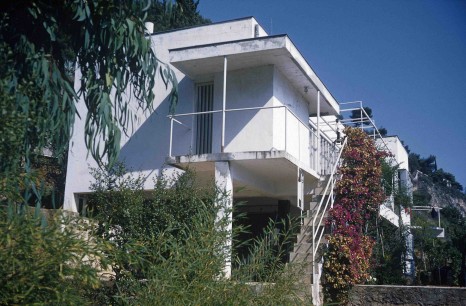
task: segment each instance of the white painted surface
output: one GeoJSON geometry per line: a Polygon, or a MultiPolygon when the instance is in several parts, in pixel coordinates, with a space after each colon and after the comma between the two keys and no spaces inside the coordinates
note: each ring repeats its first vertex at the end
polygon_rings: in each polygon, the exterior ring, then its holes
{"type": "MultiPolygon", "coordinates": [[[[283,108],[260,110],[251,110],[226,114],[226,152],[238,152],[265,151],[270,152],[287,150],[294,165],[290,166],[295,172],[296,165],[306,170],[308,175],[316,176],[310,166],[310,155],[309,132],[307,124],[310,111],[314,108],[315,94],[312,90],[305,94],[300,82],[315,82],[325,93],[327,106],[338,113],[339,107],[309,66],[304,73],[298,65],[308,66],[297,49],[285,35],[276,42],[283,45],[284,55],[291,55],[300,62],[284,65],[280,68],[276,65],[258,65],[254,63],[243,69],[233,69],[236,63],[234,57],[229,60],[227,78],[226,108],[286,106],[299,118],[301,122],[283,108]]],[[[155,111],[151,114],[138,111],[135,102],[128,92],[128,103],[137,118],[129,135],[122,137],[120,159],[131,172],[143,175],[146,179],[145,189],[153,188],[153,180],[163,171],[169,175],[179,170],[166,165],[170,140],[169,99],[168,95],[171,88],[166,88],[158,74],[154,91],[155,96],[154,107],[155,111]]],[[[167,32],[151,36],[152,45],[159,59],[167,64],[170,60],[170,49],[237,41],[254,38],[256,21],[253,17],[238,20],[167,32]]],[[[86,115],[85,103],[81,100],[77,106],[81,119],[76,118],[69,154],[64,206],[66,210],[77,211],[75,195],[90,192],[90,183],[93,179],[89,172],[89,168],[97,165],[88,154],[84,142],[84,122],[86,115]]],[[[173,68],[179,83],[179,99],[176,114],[194,112],[196,104],[195,87],[197,83],[210,82],[214,83],[214,110],[221,110],[223,81],[222,69],[204,73],[192,78],[173,68]]],[[[189,155],[195,153],[195,116],[176,117],[182,124],[174,123],[173,136],[173,155],[189,155]]],[[[220,153],[221,113],[213,114],[212,153],[220,153]]],[[[277,184],[276,193],[290,195],[296,192],[296,177],[288,183],[277,184]]],[[[254,41],[242,45],[245,49],[258,48],[268,48],[274,40],[268,41],[262,45],[254,41]]],[[[259,36],[263,37],[268,35],[259,25],[259,36]]],[[[211,55],[203,52],[195,55],[201,59],[211,55]]],[[[76,86],[80,85],[79,69],[76,78],[76,86]]],[[[267,181],[267,173],[263,172],[262,180],[267,181]]],[[[235,44],[233,50],[242,44],[235,44]]],[[[207,62],[216,60],[210,57],[207,62]]]]}
{"type": "Polygon", "coordinates": [[[392,210],[386,206],[384,205],[380,205],[379,210],[380,215],[395,226],[398,227],[399,227],[399,216],[392,210]]]}
{"type": "MultiPolygon", "coordinates": [[[[163,169],[167,169],[168,174],[176,170],[165,165],[165,159],[168,154],[170,123],[166,116],[169,112],[169,106],[168,95],[171,88],[166,88],[158,74],[154,91],[155,95],[154,106],[155,112],[151,114],[139,112],[135,112],[138,119],[134,124],[133,129],[130,133],[130,137],[122,136],[120,158],[131,171],[142,174],[147,178],[145,187],[148,189],[152,188],[153,180],[163,169]]],[[[168,63],[168,50],[172,48],[179,48],[188,46],[251,38],[254,36],[254,25],[258,23],[253,17],[239,20],[169,32],[151,36],[152,44],[158,58],[163,62],[168,63]]],[[[87,112],[84,102],[80,101],[77,106],[81,119],[77,118],[74,125],[74,133],[72,137],[70,146],[66,182],[64,208],[73,211],[77,211],[75,196],[77,194],[90,192],[90,183],[93,179],[89,172],[89,167],[96,167],[96,164],[88,154],[84,141],[84,122],[87,112]]],[[[194,82],[185,76],[174,68],[179,84],[180,99],[177,108],[177,113],[193,112],[194,82]]],[[[192,118],[184,128],[175,131],[175,138],[189,147],[193,145],[191,137],[185,138],[179,136],[187,134],[192,126],[192,118]]],[[[128,93],[128,103],[133,111],[137,109],[135,102],[128,93]]],[[[75,87],[78,88],[80,80],[79,68],[75,80],[75,87]]],[[[265,30],[259,29],[262,36],[266,35],[265,30]]],[[[214,76],[206,76],[210,82],[214,76]]]]}
{"type": "MultiPolygon", "coordinates": [[[[273,109],[264,109],[262,110],[251,110],[232,112],[228,112],[226,118],[226,145],[225,152],[269,151],[273,148],[273,109]]],[[[228,84],[227,89],[227,109],[272,106],[273,84],[273,66],[264,66],[255,68],[230,72],[227,79],[228,84]]]]}
{"type": "Polygon", "coordinates": [[[226,240],[224,247],[226,258],[225,265],[223,271],[226,278],[231,278],[231,258],[232,238],[231,240],[232,233],[232,229],[233,189],[233,183],[230,169],[229,162],[215,162],[215,183],[221,192],[221,196],[218,203],[222,208],[219,212],[218,216],[218,220],[222,220],[221,224],[222,228],[219,230],[228,232],[229,239],[226,240]]]}
{"type": "MultiPolygon", "coordinates": [[[[214,44],[202,45],[196,45],[188,48],[174,49],[170,49],[170,62],[181,71],[192,78],[196,78],[208,74],[212,74],[222,70],[224,56],[234,60],[233,63],[229,63],[229,69],[236,70],[248,68],[256,66],[273,65],[279,69],[288,79],[292,81],[293,86],[296,90],[303,91],[307,87],[310,92],[320,91],[322,95],[322,100],[321,111],[333,115],[339,114],[339,105],[331,95],[322,82],[311,68],[291,41],[286,35],[279,35],[270,37],[232,41],[214,44]]],[[[308,101],[309,113],[316,113],[316,96],[311,94],[305,96],[308,101]]]]}
{"type": "Polygon", "coordinates": [[[382,142],[382,139],[377,139],[376,142],[377,146],[382,150],[386,151],[385,144],[388,148],[389,152],[393,154],[397,164],[399,165],[399,169],[404,169],[409,171],[408,154],[406,150],[403,146],[400,139],[396,136],[390,136],[388,137],[384,137],[382,142]]]}
{"type": "Polygon", "coordinates": [[[274,72],[273,87],[274,105],[286,106],[290,112],[286,112],[286,118],[284,118],[284,109],[274,109],[274,116],[275,121],[274,126],[274,131],[278,137],[274,138],[275,142],[274,147],[283,148],[283,137],[286,136],[286,150],[297,159],[309,166],[310,166],[310,158],[309,145],[310,133],[307,125],[302,124],[308,122],[309,114],[307,102],[304,97],[304,89],[300,88],[299,89],[293,88],[289,80],[275,67],[274,72]],[[281,134],[284,129],[287,135],[281,134]]]}

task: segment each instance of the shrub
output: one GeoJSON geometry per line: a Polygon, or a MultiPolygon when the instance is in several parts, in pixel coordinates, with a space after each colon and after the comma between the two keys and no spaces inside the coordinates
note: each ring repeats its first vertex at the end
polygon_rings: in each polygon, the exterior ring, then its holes
{"type": "Polygon", "coordinates": [[[372,251],[375,241],[368,234],[375,225],[379,207],[385,198],[385,193],[382,183],[382,161],[387,154],[376,149],[374,142],[362,130],[355,128],[348,128],[344,131],[349,139],[342,153],[342,164],[339,169],[339,178],[335,187],[335,203],[329,214],[329,223],[332,227],[332,234],[329,239],[329,247],[324,256],[324,276],[325,282],[324,291],[327,301],[346,301],[347,292],[352,285],[365,282],[369,277],[371,262],[372,251]]]}
{"type": "Polygon", "coordinates": [[[27,210],[18,210],[19,206],[0,206],[0,305],[25,304],[85,304],[90,302],[86,295],[87,291],[100,287],[100,282],[97,272],[106,262],[102,255],[103,250],[110,246],[104,242],[85,234],[91,229],[89,224],[82,219],[67,216],[57,212],[47,219],[38,209],[33,213],[27,210]]]}
{"type": "Polygon", "coordinates": [[[102,304],[181,305],[228,305],[249,304],[253,305],[298,304],[303,301],[298,298],[296,280],[300,274],[298,269],[292,269],[281,262],[282,257],[291,236],[292,229],[280,234],[275,232],[276,224],[271,223],[262,237],[249,242],[251,253],[248,260],[238,260],[233,276],[229,279],[224,277],[223,270],[226,261],[231,259],[230,241],[234,238],[237,229],[232,233],[226,229],[229,222],[228,217],[232,212],[221,203],[225,194],[212,185],[206,188],[197,188],[195,176],[191,171],[168,179],[162,176],[156,181],[154,191],[145,192],[142,187],[142,179],[125,175],[124,167],[120,167],[111,173],[96,172],[95,192],[91,197],[89,202],[94,208],[94,218],[99,224],[99,234],[116,246],[116,251],[106,256],[113,261],[112,267],[115,273],[115,281],[113,287],[103,288],[94,292],[95,302],[102,304]],[[267,284],[251,286],[250,281],[255,279],[267,284]],[[224,217],[218,218],[222,210],[224,217]]]}

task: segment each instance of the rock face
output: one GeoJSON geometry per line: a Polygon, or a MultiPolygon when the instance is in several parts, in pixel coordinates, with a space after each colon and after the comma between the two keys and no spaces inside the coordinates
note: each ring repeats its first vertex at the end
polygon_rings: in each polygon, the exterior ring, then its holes
{"type": "Polygon", "coordinates": [[[348,305],[369,305],[373,306],[382,305],[431,305],[466,306],[466,288],[450,287],[402,286],[380,285],[357,285],[352,288],[349,294],[349,301],[348,305]]]}
{"type": "Polygon", "coordinates": [[[454,206],[458,208],[461,212],[464,218],[466,215],[466,195],[457,190],[450,188],[438,185],[433,183],[430,177],[418,171],[412,178],[413,186],[414,200],[416,203],[416,199],[420,202],[414,205],[422,205],[444,207],[450,206],[454,206]]]}

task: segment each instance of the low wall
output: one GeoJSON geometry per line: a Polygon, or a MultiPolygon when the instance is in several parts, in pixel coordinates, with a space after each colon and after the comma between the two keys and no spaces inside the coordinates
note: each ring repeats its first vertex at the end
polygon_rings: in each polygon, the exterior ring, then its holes
{"type": "Polygon", "coordinates": [[[352,288],[349,294],[349,305],[422,305],[431,305],[466,306],[466,287],[444,287],[422,286],[403,286],[381,285],[357,285],[352,288]]]}

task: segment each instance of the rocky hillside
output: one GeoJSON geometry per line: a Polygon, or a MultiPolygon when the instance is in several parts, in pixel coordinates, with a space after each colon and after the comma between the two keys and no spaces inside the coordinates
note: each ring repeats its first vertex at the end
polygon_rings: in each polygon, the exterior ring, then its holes
{"type": "Polygon", "coordinates": [[[457,190],[436,184],[433,183],[431,178],[418,170],[412,177],[413,187],[413,201],[414,205],[422,205],[431,206],[446,207],[451,205],[457,207],[462,213],[463,217],[466,217],[466,195],[457,190]]]}

